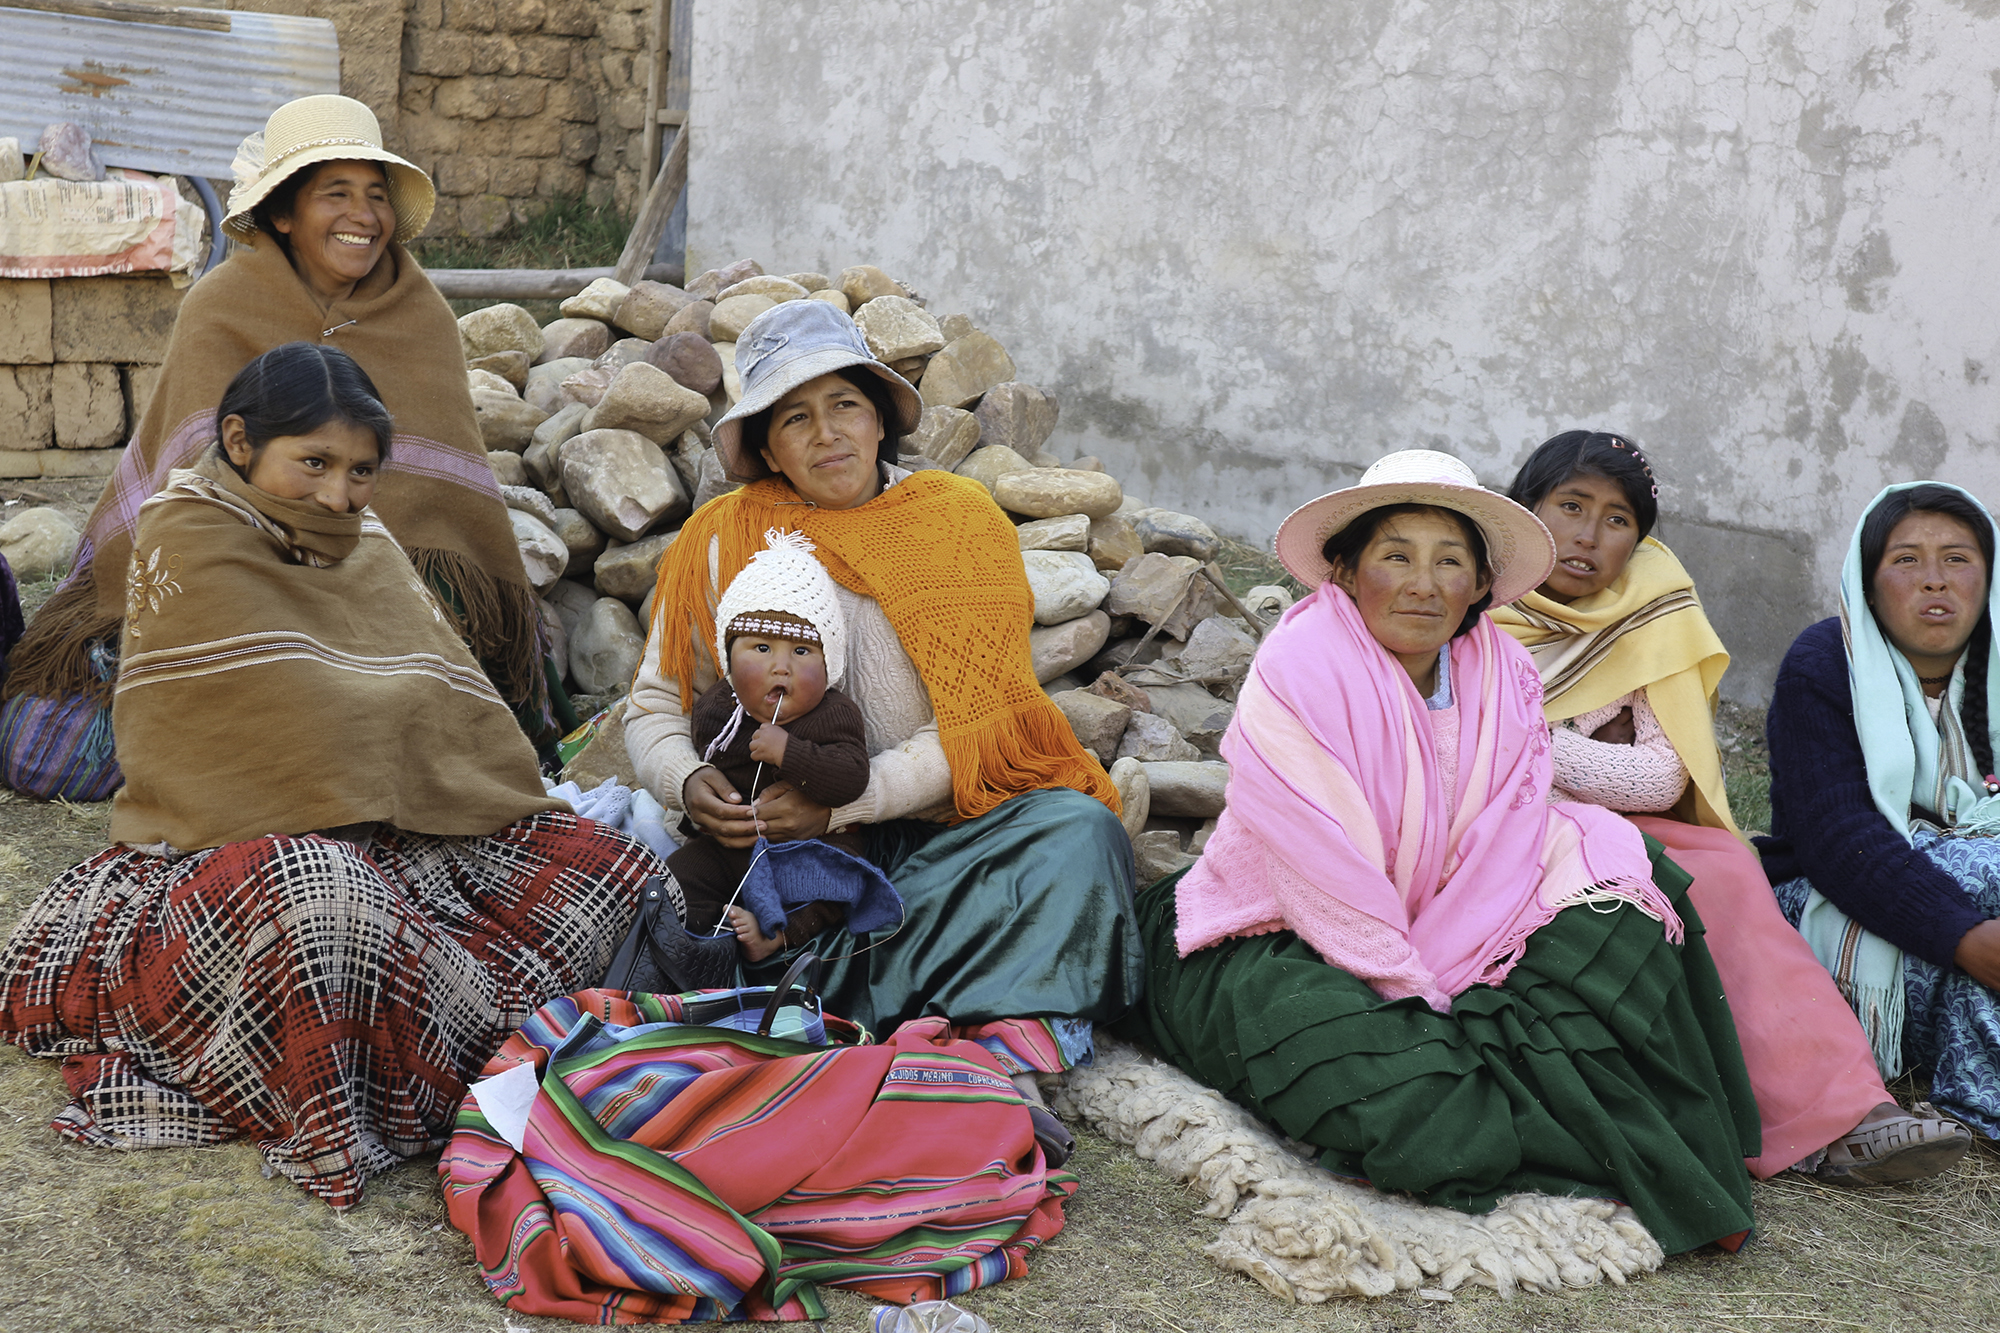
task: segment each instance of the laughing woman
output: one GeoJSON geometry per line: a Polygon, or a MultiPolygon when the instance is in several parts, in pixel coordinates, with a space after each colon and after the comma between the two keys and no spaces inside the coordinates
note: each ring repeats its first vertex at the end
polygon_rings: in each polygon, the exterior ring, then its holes
{"type": "Polygon", "coordinates": [[[273,111],[263,134],[246,141],[223,229],[241,248],[193,287],[180,307],[161,372],[128,448],[90,515],[71,575],[36,615],[0,683],[0,783],[36,797],[101,800],[119,785],[108,713],[125,602],[125,572],[141,505],[215,443],[215,405],[236,373],[258,354],[296,340],[342,349],[370,372],[399,431],[372,503],[524,727],[550,744],[557,730],[575,726],[566,698],[549,688],[536,606],[473,412],[459,337],[451,310],[405,246],[426,226],[435,200],[430,180],[421,170],[384,149],[374,113],[352,98],[324,95],[297,99],[273,111]]]}
{"type": "Polygon", "coordinates": [[[1650,860],[1639,832],[1600,807],[1548,802],[1551,764],[1538,675],[1528,654],[1482,613],[1541,584],[1554,558],[1548,534],[1529,512],[1481,488],[1462,462],[1415,449],[1380,459],[1354,488],[1317,499],[1289,517],[1277,536],[1280,559],[1312,591],[1263,641],[1222,748],[1231,765],[1227,805],[1198,865],[1140,895],[1149,971],[1139,1034],[1184,1069],[1317,1149],[1326,1168],[1473,1213],[1519,1190],[1623,1198],[1670,1254],[1715,1241],[1733,1246],[1752,1222],[1744,1157],[1758,1134],[1754,1103],[1683,874],[1650,860]]]}
{"type": "Polygon", "coordinates": [[[1839,1183],[1882,1184],[1933,1176],[1958,1162],[1971,1143],[1961,1126],[1935,1117],[1906,1115],[1889,1096],[1864,1036],[1826,973],[1778,911],[1755,853],[1741,841],[1730,813],[1712,723],[1716,689],[1729,657],[1705,617],[1688,574],[1668,548],[1649,534],[1657,516],[1657,487],[1651,466],[1637,446],[1621,436],[1577,430],[1554,436],[1524,462],[1509,495],[1544,521],[1557,542],[1557,562],[1540,588],[1494,613],[1495,621],[1529,648],[1541,671],[1552,732],[1554,784],[1560,795],[1623,812],[1694,879],[1689,891],[1707,927],[1707,940],[1730,1003],[1760,1111],[1762,1151],[1748,1166],[1761,1179],[1798,1164],[1839,1183]]]}
{"type": "Polygon", "coordinates": [[[1928,1068],[1934,1105],[1992,1139],[2000,1135],[2000,837],[2000,781],[1994,777],[2000,740],[2000,646],[1995,639],[1995,521],[1982,503],[1956,486],[1923,482],[1888,487],[1869,507],[1856,529],[1841,575],[1841,614],[1801,633],[1781,665],[1768,722],[1772,778],[1772,835],[1759,843],[1781,905],[1854,1004],[1884,1072],[1928,1068]]]}

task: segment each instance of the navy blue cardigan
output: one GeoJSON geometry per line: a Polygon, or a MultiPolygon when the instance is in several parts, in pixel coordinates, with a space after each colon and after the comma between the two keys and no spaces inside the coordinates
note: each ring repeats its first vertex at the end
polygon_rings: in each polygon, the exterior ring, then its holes
{"type": "Polygon", "coordinates": [[[1854,720],[1847,661],[1838,618],[1812,625],[1797,638],[1781,665],[1767,719],[1771,780],[1772,836],[1756,839],[1768,878],[1774,885],[1801,876],[1862,927],[1911,953],[1948,969],[1961,936],[1986,918],[1952,878],[1913,848],[1877,809],[1868,788],[1864,761],[1854,720]]]}

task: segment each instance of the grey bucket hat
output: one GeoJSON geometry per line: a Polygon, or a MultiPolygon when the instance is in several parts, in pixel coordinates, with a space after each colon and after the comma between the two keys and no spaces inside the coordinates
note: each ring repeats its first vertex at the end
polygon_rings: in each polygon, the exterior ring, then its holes
{"type": "Polygon", "coordinates": [[[916,389],[873,355],[853,319],[825,301],[796,300],[781,303],[755,317],[736,341],[735,365],[744,390],[741,399],[715,426],[712,439],[731,478],[747,479],[763,475],[761,461],[742,457],[741,420],[771,407],[793,389],[825,374],[863,366],[888,384],[898,409],[896,433],[907,434],[916,428],[923,406],[916,389]]]}

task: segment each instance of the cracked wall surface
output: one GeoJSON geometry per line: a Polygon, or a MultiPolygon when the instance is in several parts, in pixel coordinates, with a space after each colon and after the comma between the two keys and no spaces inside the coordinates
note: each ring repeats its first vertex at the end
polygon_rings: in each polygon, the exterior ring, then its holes
{"type": "Polygon", "coordinates": [[[1284,514],[1395,447],[1443,447],[1501,486],[1538,441],[1576,425],[1622,430],[1646,445],[1662,478],[1663,538],[1681,544],[1735,660],[1724,694],[1761,703],[1790,638],[1832,608],[1839,561],[1861,507],[1886,482],[1935,475],[2000,501],[2000,321],[2000,3],[1881,3],[1382,0],[1254,6],[1179,0],[1118,4],[917,0],[803,8],[766,0],[703,0],[696,13],[688,271],[749,254],[794,269],[874,262],[917,283],[938,313],[968,312],[1063,402],[1057,453],[1094,453],[1149,502],[1194,510],[1253,542],[1266,540],[1284,514]]]}

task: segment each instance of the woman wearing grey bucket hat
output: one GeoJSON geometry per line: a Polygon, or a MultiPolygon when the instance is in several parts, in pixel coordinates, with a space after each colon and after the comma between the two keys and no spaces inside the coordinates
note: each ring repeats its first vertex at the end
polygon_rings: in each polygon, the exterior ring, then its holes
{"type": "Polygon", "coordinates": [[[452,311],[405,247],[429,221],[435,196],[424,172],[385,149],[374,113],[355,99],[325,94],[284,103],[241,148],[225,228],[243,246],[192,287],[180,307],[164,363],[128,447],[92,512],[70,577],[43,608],[12,655],[3,688],[8,720],[0,725],[0,781],[36,796],[100,799],[118,784],[118,769],[107,744],[95,763],[61,738],[85,735],[102,704],[104,728],[125,606],[127,565],[141,504],[165,486],[171,470],[192,466],[216,441],[215,409],[232,377],[255,357],[290,342],[336,346],[354,358],[378,386],[397,429],[372,505],[432,588],[529,734],[549,744],[577,724],[565,697],[549,688],[544,630],[472,406],[459,335],[452,311]]]}
{"type": "Polygon", "coordinates": [[[1744,1153],[1758,1138],[1756,1109],[1727,1007],[1680,872],[1611,811],[1551,800],[1550,746],[1533,659],[1483,612],[1539,586],[1555,560],[1552,539],[1532,513],[1481,487],[1463,462],[1435,451],[1407,450],[1380,459],[1355,486],[1302,505],[1279,529],[1279,558],[1311,591],[1261,644],[1221,749],[1231,766],[1226,807],[1199,863],[1141,893],[1138,910],[1148,950],[1147,995],[1134,1025],[1164,1056],[1317,1150],[1326,1168],[1475,1214],[1515,1191],[1608,1196],[1626,1201],[1667,1253],[1740,1241],[1753,1221],[1744,1153]]]}
{"type": "Polygon", "coordinates": [[[713,433],[726,467],[749,484],[699,509],[661,560],[653,623],[624,728],[640,782],[720,840],[746,846],[761,829],[775,841],[857,826],[909,907],[902,936],[864,947],[833,942],[826,1004],[881,1033],[923,1013],[988,1025],[1012,1072],[1057,1069],[1087,1048],[1089,1022],[1118,1016],[1136,997],[1137,944],[1130,915],[1131,863],[1114,788],[1036,682],[1028,647],[1033,605],[1013,528],[981,485],[938,469],[909,473],[892,466],[896,438],[916,425],[918,394],[871,353],[852,320],[828,304],[794,300],[764,312],[743,331],[735,352],[744,395],[713,433]],[[688,714],[694,699],[718,679],[713,618],[718,595],[774,529],[803,531],[836,581],[848,630],[844,676],[866,720],[871,761],[868,787],[856,802],[831,810],[792,790],[761,798],[756,812],[693,749],[688,714]]]}

